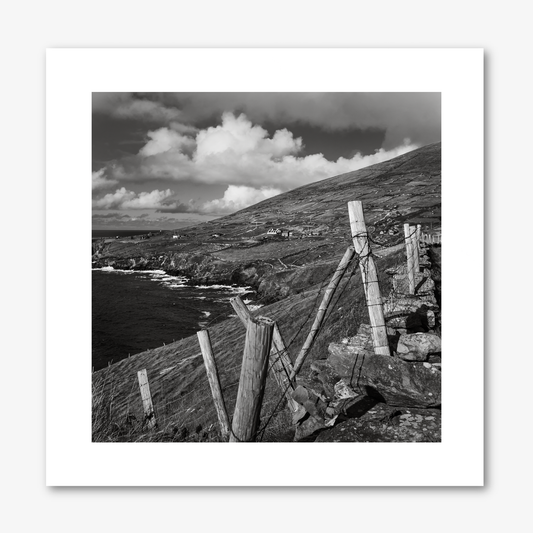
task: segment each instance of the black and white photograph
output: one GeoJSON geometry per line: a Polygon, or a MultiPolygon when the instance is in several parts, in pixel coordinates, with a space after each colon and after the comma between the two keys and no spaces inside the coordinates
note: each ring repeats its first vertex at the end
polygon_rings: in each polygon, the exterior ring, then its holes
{"type": "Polygon", "coordinates": [[[441,443],[441,378],[447,371],[442,366],[441,334],[446,315],[441,304],[442,247],[448,243],[441,226],[441,92],[178,92],[92,92],[92,167],[92,171],[91,336],[92,425],[92,443],[441,443]]]}

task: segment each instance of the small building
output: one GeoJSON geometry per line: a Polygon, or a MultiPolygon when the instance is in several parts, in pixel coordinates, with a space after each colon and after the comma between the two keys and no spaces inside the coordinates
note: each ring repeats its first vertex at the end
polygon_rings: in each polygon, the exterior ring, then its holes
{"type": "Polygon", "coordinates": [[[282,230],[278,228],[277,229],[273,228],[271,228],[267,231],[267,235],[277,235],[282,233],[282,230]]]}
{"type": "Polygon", "coordinates": [[[215,233],[211,235],[211,237],[216,238],[220,237],[224,234],[219,233],[215,233]]]}

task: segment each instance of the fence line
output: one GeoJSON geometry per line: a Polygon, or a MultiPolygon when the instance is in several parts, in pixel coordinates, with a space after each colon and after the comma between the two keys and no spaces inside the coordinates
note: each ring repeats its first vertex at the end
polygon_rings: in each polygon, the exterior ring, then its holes
{"type": "Polygon", "coordinates": [[[202,353],[203,359],[217,414],[221,430],[222,436],[226,441],[230,433],[230,425],[223,397],[218,374],[212,349],[208,330],[200,330],[197,334],[202,353]]]}
{"type": "Polygon", "coordinates": [[[138,378],[144,411],[145,415],[145,419],[147,423],[149,429],[155,428],[157,424],[154,410],[152,400],[148,379],[147,371],[148,370],[144,369],[138,372],[138,378]]]}
{"type": "MultiPolygon", "coordinates": [[[[332,276],[326,275],[318,288],[311,289],[311,293],[316,292],[308,317],[304,320],[290,342],[286,345],[275,321],[264,317],[255,319],[239,296],[231,300],[235,311],[247,329],[242,363],[223,369],[221,374],[217,369],[208,331],[204,329],[197,334],[206,370],[207,379],[205,384],[167,402],[163,377],[181,365],[177,363],[159,376],[160,399],[154,403],[146,369],[138,372],[138,377],[145,420],[149,429],[162,431],[172,426],[181,440],[193,440],[201,437],[188,434],[184,424],[195,412],[193,425],[197,425],[196,432],[208,433],[216,428],[215,413],[219,423],[222,441],[252,441],[264,436],[271,421],[287,403],[293,413],[303,408],[292,397],[296,379],[314,342],[321,331],[328,310],[333,304],[334,294],[338,293],[338,302],[359,265],[371,326],[375,354],[390,355],[386,330],[385,316],[408,307],[410,302],[397,301],[395,308],[382,300],[377,269],[373,260],[370,242],[376,242],[368,236],[361,201],[348,202],[348,208],[353,245],[347,249],[332,276]],[[316,316],[292,366],[288,350],[314,315],[316,309],[316,316]],[[271,370],[280,390],[263,403],[267,370],[271,370]],[[231,378],[240,367],[240,380],[222,385],[220,375],[231,378]],[[225,406],[234,401],[235,405],[232,421],[225,406]],[[260,415],[268,411],[266,421],[260,426],[260,415]],[[347,278],[346,273],[350,265],[354,267],[347,278]],[[337,290],[344,277],[342,290],[337,290]],[[324,288],[329,277],[329,284],[324,288]]],[[[420,243],[429,244],[440,243],[440,236],[423,233],[420,226],[404,225],[404,233],[407,256],[407,275],[410,287],[420,269],[420,243]]],[[[304,300],[305,290],[301,299],[295,299],[280,317],[285,317],[304,300]]],[[[308,251],[302,258],[298,257],[296,261],[304,260],[312,251],[308,251]]],[[[130,416],[129,399],[126,417],[130,416]]]]}
{"type": "Polygon", "coordinates": [[[372,331],[372,335],[375,353],[382,355],[390,355],[390,351],[388,343],[387,331],[383,312],[382,301],[377,270],[371,252],[362,205],[362,201],[353,201],[348,203],[348,207],[352,236],[355,250],[359,256],[359,263],[363,282],[372,331]]]}
{"type": "Polygon", "coordinates": [[[243,360],[231,430],[230,442],[246,442],[255,441],[259,423],[268,367],[268,360],[271,347],[274,322],[266,317],[258,317],[248,319],[243,360]]]}
{"type": "Polygon", "coordinates": [[[330,303],[341,279],[344,275],[355,254],[354,247],[348,247],[335,272],[326,290],[311,329],[296,359],[290,378],[292,380],[300,370],[319,331],[330,303]]]}
{"type": "MultiPolygon", "coordinates": [[[[286,347],[276,322],[273,331],[272,346],[270,354],[271,368],[275,378],[280,388],[286,396],[288,406],[293,414],[297,413],[301,408],[293,399],[291,394],[294,387],[290,380],[293,369],[286,347]]],[[[230,299],[230,303],[236,312],[244,326],[247,327],[248,323],[253,317],[251,313],[246,305],[239,296],[230,299]]]]}

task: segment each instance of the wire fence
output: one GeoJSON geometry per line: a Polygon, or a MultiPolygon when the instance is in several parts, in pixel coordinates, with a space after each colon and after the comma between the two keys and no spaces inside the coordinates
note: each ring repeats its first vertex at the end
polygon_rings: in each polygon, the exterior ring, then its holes
{"type": "MultiPolygon", "coordinates": [[[[148,431],[139,390],[139,385],[136,372],[130,371],[124,385],[124,379],[116,374],[111,367],[100,371],[98,380],[93,382],[93,440],[134,441],[216,442],[222,440],[209,383],[198,352],[163,368],[150,369],[148,373],[156,425],[155,431],[148,431]],[[188,371],[194,374],[187,380],[188,371]],[[121,381],[121,393],[118,386],[121,381]]],[[[283,301],[283,306],[275,306],[266,310],[270,318],[282,326],[289,324],[290,337],[285,340],[286,350],[293,360],[297,349],[302,345],[303,338],[317,314],[325,289],[331,278],[331,270],[327,270],[320,281],[311,288],[283,301]]],[[[275,441],[292,440],[290,417],[286,408],[286,389],[282,390],[269,371],[261,410],[260,423],[255,435],[256,441],[275,441]]],[[[243,331],[233,339],[219,339],[223,333],[215,329],[214,336],[218,344],[224,341],[233,342],[232,358],[215,356],[224,402],[231,421],[240,380],[243,331]]],[[[332,313],[353,286],[353,280],[365,259],[373,255],[369,244],[363,254],[356,254],[351,258],[344,274],[334,293],[324,319],[318,326],[316,338],[320,338],[332,313]]],[[[401,281],[409,275],[408,267],[403,264],[395,270],[395,280],[387,299],[382,300],[387,317],[401,316],[414,305],[401,281]]],[[[399,245],[395,243],[388,245],[364,233],[369,242],[391,250],[399,245]]],[[[209,321],[205,329],[211,328],[226,313],[220,313],[209,321]]],[[[269,303],[269,295],[253,301],[255,307],[269,303]]],[[[273,350],[269,365],[270,371],[281,354],[273,350]]],[[[421,276],[418,294],[423,296],[427,276],[421,276]]],[[[433,303],[428,289],[427,311],[431,311],[433,303]]],[[[378,270],[378,283],[385,286],[383,275],[378,270]]],[[[312,250],[297,259],[303,263],[312,250]]],[[[415,231],[405,238],[416,238],[415,231]]],[[[351,235],[352,240],[360,235],[351,235]]],[[[424,244],[429,240],[420,239],[424,244]]]]}

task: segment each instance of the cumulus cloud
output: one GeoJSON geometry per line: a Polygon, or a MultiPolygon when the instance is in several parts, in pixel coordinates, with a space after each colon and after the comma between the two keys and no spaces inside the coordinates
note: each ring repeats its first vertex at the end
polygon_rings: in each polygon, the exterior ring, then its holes
{"type": "Polygon", "coordinates": [[[199,212],[206,214],[215,214],[219,215],[232,213],[250,206],[277,195],[283,192],[279,189],[270,188],[266,187],[259,189],[251,187],[230,185],[226,190],[222,198],[206,202],[199,208],[199,212]]]}
{"type": "Polygon", "coordinates": [[[165,128],[150,133],[150,139],[137,156],[127,156],[107,167],[108,174],[117,181],[144,181],[150,179],[161,179],[177,181],[193,181],[198,183],[246,186],[256,188],[270,187],[284,191],[332,176],[351,171],[392,158],[417,148],[416,144],[406,141],[391,150],[380,149],[376,153],[364,156],[356,153],[352,158],[340,158],[335,161],[329,161],[321,154],[298,156],[303,147],[302,138],[296,138],[286,129],[276,131],[271,137],[263,127],[254,124],[243,114],[236,116],[231,113],[223,113],[221,125],[198,131],[195,138],[174,132],[165,128]]]}
{"type": "Polygon", "coordinates": [[[108,179],[105,174],[105,167],[95,172],[92,172],[92,191],[100,190],[112,187],[118,183],[118,181],[113,179],[108,179]]]}
{"type": "Polygon", "coordinates": [[[166,127],[164,127],[154,131],[149,131],[147,135],[150,140],[143,146],[139,152],[139,155],[144,156],[150,156],[166,152],[170,150],[176,150],[178,151],[192,148],[195,144],[193,139],[166,127]]]}
{"type": "Polygon", "coordinates": [[[197,148],[195,157],[196,161],[200,162],[213,155],[217,156],[224,153],[241,156],[253,153],[264,154],[274,159],[300,151],[302,147],[302,138],[294,139],[292,133],[285,129],[276,131],[272,138],[268,138],[268,132],[259,125],[253,125],[244,114],[237,116],[231,113],[227,112],[222,114],[222,123],[218,126],[209,128],[199,132],[196,138],[197,148]]]}
{"type": "Polygon", "coordinates": [[[93,208],[106,209],[137,209],[160,208],[165,200],[174,193],[169,189],[163,191],[155,190],[148,192],[142,192],[138,194],[123,187],[112,193],[108,193],[101,198],[93,200],[93,208]]]}

